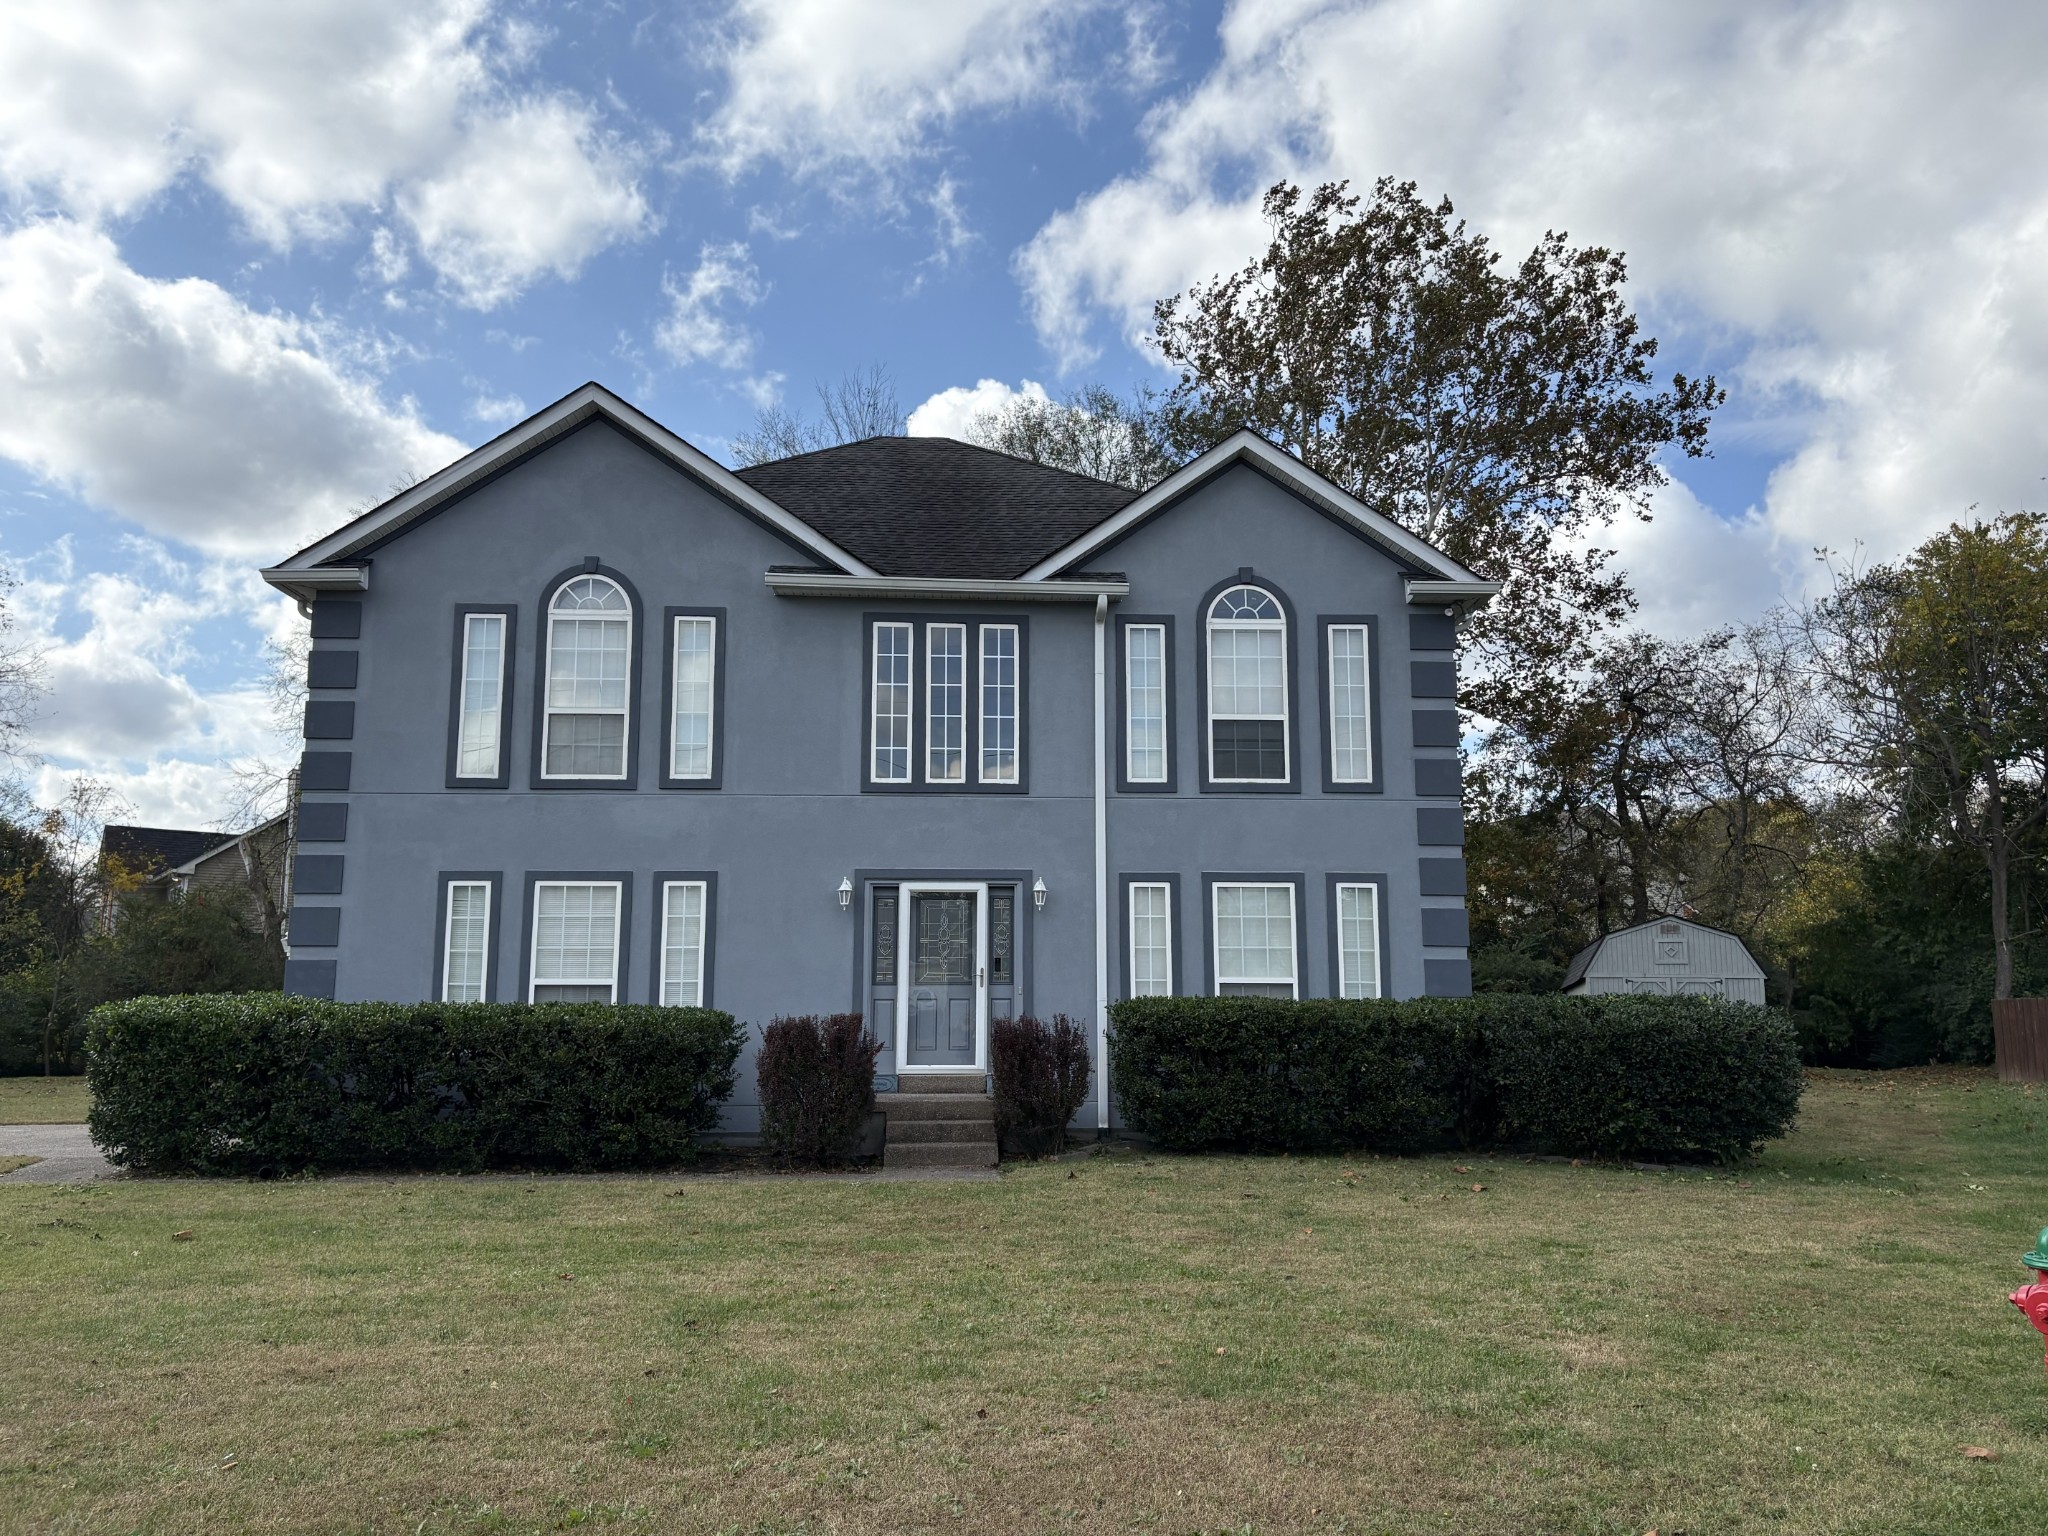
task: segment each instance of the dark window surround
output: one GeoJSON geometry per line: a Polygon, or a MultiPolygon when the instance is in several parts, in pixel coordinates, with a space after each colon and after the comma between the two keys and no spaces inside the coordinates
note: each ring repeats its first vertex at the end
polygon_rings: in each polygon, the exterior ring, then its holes
{"type": "Polygon", "coordinates": [[[652,959],[648,1001],[656,1005],[661,1003],[665,942],[664,932],[666,887],[671,882],[702,882],[705,886],[701,968],[700,1007],[714,1007],[715,956],[718,874],[711,871],[656,871],[652,878],[652,959]]]}
{"type": "Polygon", "coordinates": [[[1383,999],[1393,996],[1390,972],[1391,946],[1389,941],[1392,924],[1388,895],[1388,876],[1382,873],[1343,874],[1333,873],[1325,876],[1325,891],[1327,912],[1326,938],[1329,948],[1329,997],[1343,998],[1340,949],[1338,885],[1371,885],[1376,887],[1377,944],[1379,997],[1383,999]]]}
{"type": "Polygon", "coordinates": [[[1120,943],[1119,998],[1132,997],[1131,956],[1132,923],[1131,916],[1131,887],[1138,884],[1165,885],[1169,888],[1169,979],[1171,995],[1185,996],[1183,953],[1184,910],[1182,906],[1180,876],[1176,873],[1127,873],[1118,876],[1119,924],[1120,943]]]}
{"type": "Polygon", "coordinates": [[[456,882],[487,883],[490,888],[490,911],[487,923],[484,980],[484,1002],[504,1001],[499,980],[504,966],[500,938],[502,927],[504,876],[503,871],[442,871],[437,874],[435,922],[431,948],[431,966],[427,997],[441,1000],[445,976],[445,948],[450,884],[456,882]]]}
{"type": "Polygon", "coordinates": [[[517,606],[505,604],[460,604],[454,609],[449,715],[444,786],[450,789],[504,789],[509,787],[513,739],[513,709],[517,648],[517,606]],[[458,774],[462,676],[466,647],[466,619],[473,614],[500,615],[505,621],[500,709],[499,772],[491,777],[463,777],[458,774]]]}
{"type": "Polygon", "coordinates": [[[1319,717],[1321,732],[1322,786],[1326,794],[1383,794],[1386,778],[1381,705],[1381,627],[1378,615],[1317,615],[1319,717]],[[1360,627],[1367,629],[1367,677],[1369,726],[1372,775],[1368,781],[1338,782],[1334,776],[1331,695],[1330,631],[1334,627],[1360,627]]]}
{"type": "Polygon", "coordinates": [[[524,894],[520,952],[517,960],[519,985],[514,1001],[525,1001],[531,996],[533,940],[536,911],[536,886],[543,882],[596,883],[615,882],[620,886],[619,943],[614,1000],[619,1003],[630,1002],[630,960],[631,910],[634,878],[630,872],[573,871],[529,871],[524,876],[524,894]]]}
{"type": "Polygon", "coordinates": [[[657,781],[662,789],[717,790],[721,788],[726,725],[725,667],[727,646],[728,610],[723,607],[670,606],[663,610],[661,642],[663,648],[661,721],[659,736],[661,753],[657,781]],[[672,776],[675,669],[675,630],[680,618],[711,618],[714,622],[711,761],[709,778],[676,778],[672,776]]]}
{"type": "Polygon", "coordinates": [[[1119,614],[1116,618],[1114,667],[1115,675],[1116,740],[1115,789],[1120,794],[1176,794],[1179,757],[1176,736],[1178,717],[1175,615],[1119,614]],[[1163,629],[1166,776],[1163,782],[1132,782],[1128,777],[1129,754],[1128,661],[1126,630],[1132,626],[1157,626],[1163,629]]]}
{"type": "Polygon", "coordinates": [[[534,657],[534,711],[529,788],[537,790],[636,790],[638,783],[639,755],[644,706],[640,659],[645,637],[644,606],[634,584],[620,572],[602,564],[598,556],[587,556],[581,564],[558,573],[543,586],[539,605],[534,657]],[[629,685],[625,775],[622,779],[548,778],[543,775],[548,661],[549,605],[562,585],[584,575],[601,575],[617,583],[628,597],[631,627],[628,661],[629,685]]]}
{"type": "Polygon", "coordinates": [[[1199,733],[1196,743],[1200,792],[1222,794],[1299,793],[1302,781],[1299,689],[1301,628],[1292,601],[1274,582],[1257,574],[1251,567],[1242,567],[1233,575],[1209,588],[1196,612],[1196,692],[1199,733]],[[1211,743],[1210,698],[1208,688],[1208,614],[1221,593],[1240,585],[1254,586],[1269,593],[1281,607],[1285,628],[1288,777],[1284,780],[1215,782],[1210,775],[1211,743]]]}
{"type": "MultiPolygon", "coordinates": [[[[892,887],[906,881],[946,881],[1015,887],[1015,1013],[1020,1016],[1029,1014],[1032,971],[1032,933],[1036,912],[1031,889],[1035,876],[1032,870],[894,869],[855,869],[850,876],[854,891],[849,917],[853,946],[853,1012],[867,1013],[868,962],[873,942],[873,900],[876,887],[892,887]]],[[[836,890],[829,898],[837,904],[836,890]]]]}
{"type": "Polygon", "coordinates": [[[1028,615],[1001,613],[924,613],[872,612],[863,615],[860,667],[861,757],[859,772],[862,792],[886,794],[1028,794],[1030,772],[1028,723],[1030,634],[1028,615]],[[927,735],[927,625],[964,625],[967,631],[965,716],[964,721],[965,772],[961,784],[925,782],[927,735]],[[911,678],[911,780],[906,783],[876,782],[873,778],[873,707],[875,627],[881,624],[909,624],[913,630],[911,678]],[[989,626],[1017,628],[1017,740],[1018,774],[1016,783],[981,783],[979,777],[981,698],[981,627],[989,626]]]}
{"type": "Polygon", "coordinates": [[[1295,891],[1296,997],[1302,999],[1319,995],[1312,990],[1307,965],[1306,937],[1308,922],[1305,899],[1306,877],[1299,872],[1253,873],[1205,871],[1201,873],[1204,995],[1216,995],[1215,946],[1215,887],[1221,884],[1290,884],[1295,891]]]}

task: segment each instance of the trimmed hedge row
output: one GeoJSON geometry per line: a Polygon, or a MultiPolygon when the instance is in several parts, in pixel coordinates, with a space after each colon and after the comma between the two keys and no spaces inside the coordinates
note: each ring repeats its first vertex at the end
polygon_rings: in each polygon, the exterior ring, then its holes
{"type": "Polygon", "coordinates": [[[90,1017],[87,1042],[92,1136],[114,1163],[155,1171],[218,1174],[285,1174],[318,1169],[402,1167],[466,1170],[500,1166],[588,1170],[688,1162],[732,1090],[744,1031],[723,1011],[600,1004],[345,1004],[266,993],[140,999],[102,1006],[90,1017]]]}
{"type": "Polygon", "coordinates": [[[1151,997],[1112,1006],[1111,1058],[1117,1103],[1126,1122],[1170,1148],[1310,1149],[1344,1147],[1405,1151],[1434,1146],[1504,1144],[1592,1156],[1735,1159],[1791,1128],[1803,1084],[1796,1034],[1780,1013],[1703,998],[1525,996],[1496,994],[1469,998],[1366,1001],[1151,997]]]}

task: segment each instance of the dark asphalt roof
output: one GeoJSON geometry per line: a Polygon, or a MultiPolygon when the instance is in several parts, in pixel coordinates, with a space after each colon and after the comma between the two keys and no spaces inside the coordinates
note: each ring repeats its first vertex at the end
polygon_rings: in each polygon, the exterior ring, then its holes
{"type": "Polygon", "coordinates": [[[1041,559],[1110,517],[1140,494],[1124,487],[942,437],[879,437],[739,469],[740,478],[883,575],[1006,579],[1017,577],[1041,559]]]}
{"type": "Polygon", "coordinates": [[[100,850],[103,857],[117,858],[130,868],[152,872],[178,867],[214,848],[234,840],[235,834],[207,831],[110,824],[103,828],[100,850]]]}

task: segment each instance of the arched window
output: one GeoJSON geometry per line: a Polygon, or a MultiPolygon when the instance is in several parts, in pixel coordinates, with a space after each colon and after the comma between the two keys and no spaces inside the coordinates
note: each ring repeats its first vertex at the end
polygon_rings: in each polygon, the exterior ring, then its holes
{"type": "Polygon", "coordinates": [[[1208,728],[1209,778],[1215,783],[1286,782],[1290,779],[1286,616],[1274,594],[1254,585],[1236,585],[1222,592],[1211,605],[1207,617],[1208,728]]]}
{"type": "Polygon", "coordinates": [[[618,583],[599,575],[583,575],[565,583],[550,602],[547,629],[543,777],[567,779],[624,779],[627,772],[628,713],[630,707],[631,605],[618,583]]]}

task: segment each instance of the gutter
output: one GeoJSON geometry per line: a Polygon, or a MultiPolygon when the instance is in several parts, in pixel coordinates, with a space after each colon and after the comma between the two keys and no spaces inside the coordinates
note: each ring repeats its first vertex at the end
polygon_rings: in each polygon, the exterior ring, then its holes
{"type": "Polygon", "coordinates": [[[1129,582],[1119,579],[1040,580],[864,576],[836,572],[768,570],[763,581],[778,596],[790,598],[882,598],[902,600],[949,599],[1051,603],[1099,601],[1128,596],[1129,582]]]}
{"type": "Polygon", "coordinates": [[[1106,727],[1106,633],[1109,593],[1097,595],[1094,616],[1094,778],[1093,785],[1097,1055],[1096,1075],[1098,1137],[1109,1133],[1108,1041],[1109,953],[1106,727]]]}
{"type": "Polygon", "coordinates": [[[303,616],[310,617],[311,602],[322,592],[366,591],[369,586],[369,568],[366,564],[353,566],[324,566],[293,568],[288,566],[263,568],[258,573],[265,582],[295,599],[303,616]]]}
{"type": "Polygon", "coordinates": [[[1407,603],[1413,606],[1435,606],[1458,607],[1474,610],[1484,606],[1503,589],[1503,582],[1475,580],[1438,580],[1410,578],[1404,582],[1407,603]]]}

